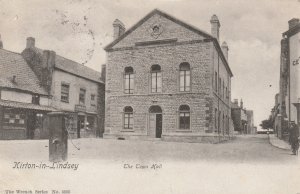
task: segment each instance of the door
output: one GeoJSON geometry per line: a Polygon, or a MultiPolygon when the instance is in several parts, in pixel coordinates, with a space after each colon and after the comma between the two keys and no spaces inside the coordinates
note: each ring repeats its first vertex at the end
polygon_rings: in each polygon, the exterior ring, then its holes
{"type": "Polygon", "coordinates": [[[162,114],[156,114],[156,138],[161,138],[162,132],[162,114]]]}
{"type": "Polygon", "coordinates": [[[84,129],[84,118],[85,120],[84,116],[78,115],[77,126],[77,138],[80,138],[80,132],[83,127],[84,129]]]}

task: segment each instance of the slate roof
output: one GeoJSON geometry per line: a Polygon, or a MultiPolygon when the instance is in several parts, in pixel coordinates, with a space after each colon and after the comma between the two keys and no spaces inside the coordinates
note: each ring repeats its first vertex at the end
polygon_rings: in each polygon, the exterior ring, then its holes
{"type": "Polygon", "coordinates": [[[30,67],[21,55],[22,54],[15,53],[4,49],[0,49],[0,87],[8,88],[12,88],[30,92],[44,95],[48,95],[45,89],[41,86],[39,81],[37,77],[30,67]],[[16,76],[15,80],[17,81],[13,82],[13,76],[16,76]]]}
{"type": "MultiPolygon", "coordinates": [[[[55,68],[56,68],[69,73],[85,78],[99,83],[103,83],[103,81],[101,79],[101,73],[90,68],[72,60],[68,59],[56,54],[55,61],[55,68]]],[[[43,50],[39,48],[35,47],[34,46],[34,51],[39,53],[42,57],[43,53],[43,50]]]]}
{"type": "Polygon", "coordinates": [[[28,103],[16,102],[12,101],[0,100],[0,106],[3,106],[15,108],[21,108],[34,110],[51,111],[55,111],[57,110],[51,107],[45,106],[34,104],[28,103]]]}

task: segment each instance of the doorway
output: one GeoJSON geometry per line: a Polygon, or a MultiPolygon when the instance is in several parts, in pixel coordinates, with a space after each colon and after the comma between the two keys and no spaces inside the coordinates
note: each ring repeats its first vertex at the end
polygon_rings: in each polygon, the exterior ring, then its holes
{"type": "Polygon", "coordinates": [[[77,124],[77,138],[78,138],[82,137],[80,135],[81,128],[82,130],[85,126],[85,116],[81,115],[78,115],[77,124]]]}
{"type": "Polygon", "coordinates": [[[162,134],[162,118],[163,120],[162,113],[162,108],[161,110],[160,106],[151,106],[149,110],[149,128],[148,135],[152,137],[159,138],[161,138],[162,134]]]}

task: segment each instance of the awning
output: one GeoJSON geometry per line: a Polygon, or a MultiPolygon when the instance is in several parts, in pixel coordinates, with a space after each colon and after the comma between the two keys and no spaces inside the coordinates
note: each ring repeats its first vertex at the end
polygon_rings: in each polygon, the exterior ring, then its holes
{"type": "Polygon", "coordinates": [[[0,106],[2,106],[14,108],[18,108],[34,110],[48,111],[49,112],[53,111],[57,111],[56,109],[48,106],[36,105],[38,104],[25,103],[12,101],[0,100],[0,106]]]}

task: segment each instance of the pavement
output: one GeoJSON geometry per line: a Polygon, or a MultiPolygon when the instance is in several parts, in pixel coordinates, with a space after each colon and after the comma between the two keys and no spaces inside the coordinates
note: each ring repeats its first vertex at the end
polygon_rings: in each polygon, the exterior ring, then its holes
{"type": "Polygon", "coordinates": [[[190,143],[155,141],[92,139],[76,139],[72,141],[80,150],[76,149],[69,140],[68,164],[72,165],[77,168],[56,168],[52,169],[34,168],[28,169],[27,163],[31,164],[54,165],[48,161],[48,140],[40,140],[0,141],[0,193],[9,193],[5,190],[11,190],[17,194],[16,190],[32,191],[32,193],[42,193],[38,190],[45,190],[49,193],[62,194],[64,190],[69,190],[71,194],[94,194],[121,194],[125,193],[140,194],[166,194],[170,193],[175,194],[241,194],[259,194],[300,193],[299,179],[300,169],[299,160],[287,150],[275,147],[270,144],[268,135],[246,135],[239,136],[233,140],[218,144],[190,143]],[[14,168],[17,162],[23,163],[26,167],[14,168]]]}
{"type": "Polygon", "coordinates": [[[274,134],[269,134],[269,140],[270,144],[274,146],[275,147],[286,150],[291,150],[291,146],[285,141],[280,139],[274,134]]]}

